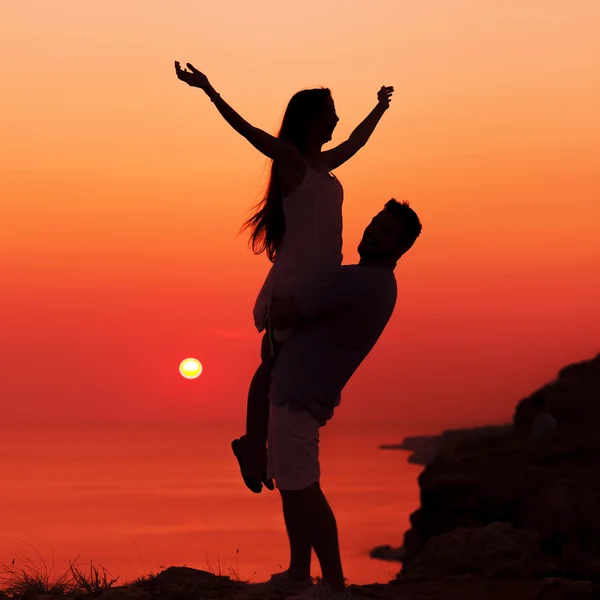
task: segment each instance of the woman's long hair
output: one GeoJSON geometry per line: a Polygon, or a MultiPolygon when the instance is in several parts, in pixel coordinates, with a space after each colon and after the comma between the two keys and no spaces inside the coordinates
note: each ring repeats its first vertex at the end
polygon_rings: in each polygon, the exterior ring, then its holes
{"type": "MultiPolygon", "coordinates": [[[[256,255],[266,252],[269,260],[273,262],[282,242],[286,228],[282,196],[277,167],[274,160],[271,165],[266,194],[254,208],[254,212],[243,224],[241,230],[250,229],[249,244],[256,255]]],[[[321,115],[327,100],[332,95],[328,88],[317,88],[299,91],[290,100],[286,109],[279,132],[277,137],[292,143],[304,156],[307,131],[314,120],[321,115]]]]}

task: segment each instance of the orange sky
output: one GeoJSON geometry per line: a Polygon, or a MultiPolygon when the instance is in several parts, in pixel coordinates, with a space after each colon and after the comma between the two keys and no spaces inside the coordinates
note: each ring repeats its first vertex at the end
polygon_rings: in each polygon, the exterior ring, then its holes
{"type": "Polygon", "coordinates": [[[340,1],[207,3],[146,0],[96,3],[21,1],[3,7],[0,16],[0,53],[2,57],[0,132],[0,399],[3,418],[163,418],[242,419],[247,387],[258,357],[259,339],[252,326],[251,305],[268,267],[266,257],[254,257],[236,230],[265,185],[267,161],[223,121],[205,95],[176,80],[172,61],[191,62],[204,71],[222,96],[253,124],[275,132],[290,95],[302,88],[323,85],[332,89],[340,120],[332,143],[340,143],[374,106],[380,85],[395,86],[392,105],[366,147],[337,173],[345,188],[345,262],[353,262],[362,229],[390,196],[409,200],[424,222],[423,235],[398,268],[399,296],[396,312],[380,342],[350,383],[339,413],[341,419],[396,420],[406,426],[467,424],[509,418],[516,400],[553,377],[562,364],[588,357],[599,350],[600,242],[600,111],[600,4],[593,1],[531,1],[429,0],[407,3],[395,0],[347,3],[340,1]],[[176,372],[180,360],[191,355],[204,362],[205,372],[196,382],[185,381],[176,372]]]}

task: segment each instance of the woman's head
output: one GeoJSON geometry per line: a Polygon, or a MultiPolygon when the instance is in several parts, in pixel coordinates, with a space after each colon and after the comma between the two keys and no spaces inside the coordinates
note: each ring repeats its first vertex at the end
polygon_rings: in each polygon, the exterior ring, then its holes
{"type": "Polygon", "coordinates": [[[310,144],[320,146],[330,140],[338,120],[333,99],[330,90],[326,88],[300,90],[291,98],[285,111],[278,137],[290,142],[304,155],[310,144]]]}
{"type": "MultiPolygon", "coordinates": [[[[290,100],[285,111],[280,129],[277,137],[286,140],[296,147],[303,156],[315,147],[319,149],[325,143],[330,140],[338,120],[330,90],[326,88],[317,88],[298,91],[290,100]]],[[[269,260],[273,261],[281,245],[286,229],[282,198],[276,165],[272,163],[266,194],[256,207],[254,213],[242,224],[242,230],[250,228],[250,245],[256,255],[266,251],[269,260]]]]}

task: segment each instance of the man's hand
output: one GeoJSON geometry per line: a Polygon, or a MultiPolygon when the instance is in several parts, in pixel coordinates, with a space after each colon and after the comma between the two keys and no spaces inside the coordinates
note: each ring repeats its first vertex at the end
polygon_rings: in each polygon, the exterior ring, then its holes
{"type": "Polygon", "coordinates": [[[386,108],[388,108],[390,104],[392,94],[395,89],[391,86],[382,86],[378,92],[377,96],[379,104],[386,108]]]}
{"type": "Polygon", "coordinates": [[[212,88],[207,78],[203,73],[199,71],[189,63],[187,63],[187,67],[191,70],[182,69],[179,62],[175,60],[175,69],[178,78],[191,86],[199,88],[207,92],[212,88]]]}

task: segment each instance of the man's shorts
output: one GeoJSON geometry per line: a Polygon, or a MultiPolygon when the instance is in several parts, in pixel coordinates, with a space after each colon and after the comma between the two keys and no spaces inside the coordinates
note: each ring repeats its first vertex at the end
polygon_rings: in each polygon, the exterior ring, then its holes
{"type": "Polygon", "coordinates": [[[291,410],[288,405],[276,406],[271,402],[269,415],[267,464],[267,477],[274,479],[278,490],[302,490],[320,481],[319,446],[319,423],[309,411],[305,410],[298,412],[291,410]]]}

